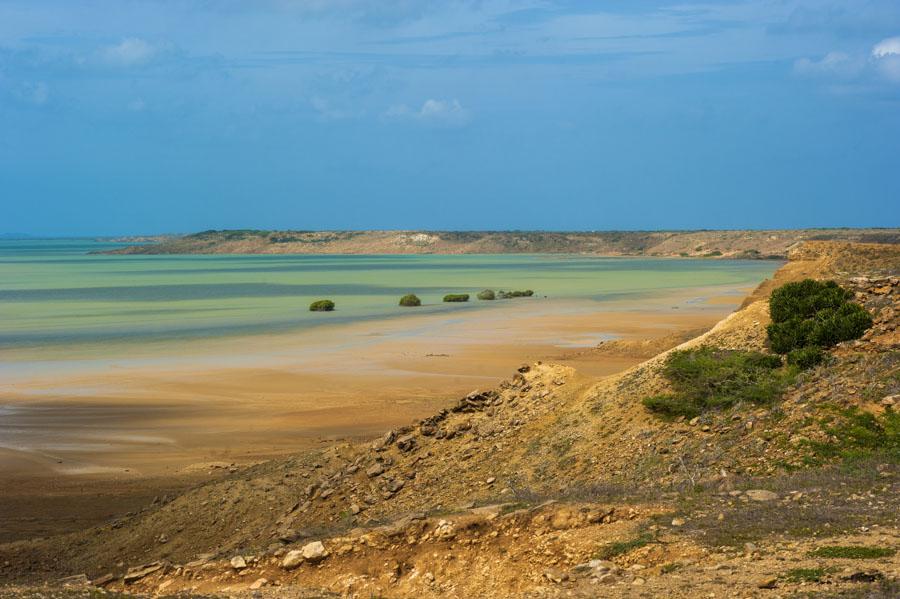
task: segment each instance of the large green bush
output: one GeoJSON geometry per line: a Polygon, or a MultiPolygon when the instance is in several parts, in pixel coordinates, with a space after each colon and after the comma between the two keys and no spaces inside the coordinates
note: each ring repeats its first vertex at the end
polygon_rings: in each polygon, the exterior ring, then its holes
{"type": "Polygon", "coordinates": [[[469,294],[448,294],[443,297],[443,302],[468,302],[469,298],[469,294]]]}
{"type": "Polygon", "coordinates": [[[858,338],[872,325],[872,317],[863,307],[850,301],[852,293],[842,288],[834,281],[823,282],[807,279],[799,282],[789,283],[775,290],[770,297],[770,313],[772,322],[767,329],[770,347],[777,353],[784,354],[810,346],[829,348],[841,342],[858,338]]]}
{"type": "Polygon", "coordinates": [[[668,417],[684,416],[690,418],[710,410],[727,408],[742,402],[754,404],[769,404],[779,398],[785,386],[793,380],[796,368],[783,367],[780,357],[751,351],[727,350],[710,347],[676,351],[668,357],[663,373],[672,386],[674,393],[644,398],[643,404],[652,411],[668,417]]]}
{"type": "Polygon", "coordinates": [[[325,299],[326,300],[318,300],[311,303],[309,307],[309,311],[333,311],[335,307],[335,303],[333,301],[325,299]]]}
{"type": "Polygon", "coordinates": [[[400,306],[408,307],[412,307],[421,306],[421,300],[414,294],[408,294],[401,297],[399,303],[400,306]]]}

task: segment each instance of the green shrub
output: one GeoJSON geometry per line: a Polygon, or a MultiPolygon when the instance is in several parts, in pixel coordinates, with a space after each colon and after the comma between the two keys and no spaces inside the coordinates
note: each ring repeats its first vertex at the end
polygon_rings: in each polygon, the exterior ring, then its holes
{"type": "Polygon", "coordinates": [[[477,294],[476,297],[480,300],[495,300],[496,296],[494,291],[490,289],[485,289],[477,294]]]}
{"type": "Polygon", "coordinates": [[[326,300],[318,300],[311,303],[309,307],[309,311],[333,311],[335,307],[335,303],[333,301],[325,299],[326,300]]]}
{"type": "Polygon", "coordinates": [[[684,416],[690,418],[710,410],[726,408],[742,402],[760,405],[773,403],[795,376],[796,368],[783,366],[780,357],[754,352],[705,347],[698,349],[675,351],[668,357],[663,373],[674,389],[674,393],[644,398],[643,403],[649,410],[668,417],[684,416]]]}
{"type": "Polygon", "coordinates": [[[421,300],[414,294],[407,294],[400,298],[399,305],[406,307],[412,307],[421,306],[421,300]]]}
{"type": "Polygon", "coordinates": [[[631,551],[647,545],[655,540],[649,533],[645,533],[628,540],[616,542],[605,545],[599,549],[595,555],[596,558],[606,560],[628,553],[631,551]]]}
{"type": "Polygon", "coordinates": [[[506,299],[522,297],[530,297],[534,294],[533,290],[506,291],[500,290],[496,296],[501,299],[506,299]]]}
{"type": "Polygon", "coordinates": [[[786,359],[788,364],[796,366],[804,370],[817,365],[823,362],[826,355],[822,348],[817,346],[809,346],[792,350],[787,354],[786,359]]]}
{"type": "Polygon", "coordinates": [[[850,302],[853,293],[842,288],[834,281],[821,282],[808,279],[787,284],[775,290],[770,297],[770,312],[772,323],[766,328],[771,349],[777,353],[784,354],[809,346],[828,348],[841,342],[859,338],[872,324],[871,315],[860,305],[850,302]]]}
{"type": "Polygon", "coordinates": [[[803,582],[819,582],[826,574],[826,570],[822,568],[796,568],[788,571],[781,576],[787,581],[796,583],[803,582]]]}
{"type": "Polygon", "coordinates": [[[468,302],[469,298],[469,294],[448,294],[443,297],[443,302],[468,302]]]}

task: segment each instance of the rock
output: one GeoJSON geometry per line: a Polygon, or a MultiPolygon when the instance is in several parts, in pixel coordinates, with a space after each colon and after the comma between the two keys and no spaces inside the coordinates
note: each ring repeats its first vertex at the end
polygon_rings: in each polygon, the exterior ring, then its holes
{"type": "Polygon", "coordinates": [[[778,577],[770,577],[762,580],[757,584],[757,588],[764,589],[773,589],[777,587],[778,577]]]}
{"type": "Polygon", "coordinates": [[[117,579],[117,577],[111,573],[108,573],[100,577],[91,581],[91,584],[96,587],[103,587],[111,583],[117,579]]]}
{"type": "Polygon", "coordinates": [[[349,509],[352,515],[357,515],[362,511],[361,508],[358,504],[354,503],[350,505],[349,509]]]}
{"type": "Polygon", "coordinates": [[[302,552],[299,550],[290,550],[285,556],[282,561],[281,566],[283,569],[290,570],[297,568],[303,563],[304,559],[302,552]]]}
{"type": "Polygon", "coordinates": [[[257,590],[269,583],[268,580],[263,577],[258,579],[251,584],[249,588],[251,590],[257,590]]]}
{"type": "Polygon", "coordinates": [[[496,478],[494,477],[488,477],[490,478],[486,479],[485,484],[489,485],[493,484],[496,480],[496,478]]]}
{"type": "Polygon", "coordinates": [[[416,439],[414,435],[410,434],[398,438],[396,442],[397,446],[401,451],[406,452],[411,450],[415,447],[416,443],[416,439]]]}
{"type": "Polygon", "coordinates": [[[527,364],[522,364],[517,370],[518,373],[523,373],[521,374],[528,373],[531,369],[531,367],[527,364]]]}
{"type": "Polygon", "coordinates": [[[238,555],[230,559],[230,563],[231,567],[236,570],[241,570],[246,568],[247,564],[243,556],[238,555]]]}
{"type": "Polygon", "coordinates": [[[691,426],[696,426],[698,423],[700,419],[699,416],[697,417],[695,417],[689,420],[688,424],[691,426]]]}
{"type": "Polygon", "coordinates": [[[680,527],[684,525],[685,523],[685,519],[676,517],[671,521],[671,525],[676,527],[680,527]]]}
{"type": "Polygon", "coordinates": [[[90,582],[86,574],[79,574],[60,579],[59,582],[62,586],[87,586],[90,582]]]}
{"type": "Polygon", "coordinates": [[[900,402],[900,395],[891,395],[883,398],[880,403],[884,406],[892,406],[896,405],[899,400],[900,402]]]}
{"type": "Polygon", "coordinates": [[[434,537],[439,540],[448,540],[455,537],[455,529],[452,523],[445,520],[440,520],[434,532],[434,537]]]}
{"type": "Polygon", "coordinates": [[[378,476],[382,474],[384,470],[381,464],[377,463],[366,470],[366,473],[369,478],[373,478],[378,476]]]}
{"type": "Polygon", "coordinates": [[[318,562],[326,558],[328,554],[322,542],[318,541],[314,541],[305,545],[301,550],[301,554],[304,559],[312,563],[318,562]]]}
{"type": "Polygon", "coordinates": [[[597,582],[604,584],[611,584],[617,582],[617,576],[610,572],[603,574],[597,578],[597,582]]]}
{"type": "Polygon", "coordinates": [[[568,574],[554,569],[550,569],[543,573],[544,578],[553,583],[558,584],[569,579],[568,574]]]}
{"type": "Polygon", "coordinates": [[[777,494],[771,491],[759,489],[745,491],[745,495],[751,500],[756,501],[771,501],[776,500],[780,497],[777,494]]]}
{"type": "Polygon", "coordinates": [[[129,584],[137,581],[153,573],[162,569],[162,564],[156,561],[155,563],[133,567],[128,570],[123,578],[124,584],[129,584]]]}

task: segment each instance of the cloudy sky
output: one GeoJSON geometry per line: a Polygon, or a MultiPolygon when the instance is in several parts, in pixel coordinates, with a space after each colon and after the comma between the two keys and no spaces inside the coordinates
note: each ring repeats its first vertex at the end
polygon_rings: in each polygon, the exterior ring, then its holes
{"type": "Polygon", "coordinates": [[[0,0],[0,232],[64,235],[182,232],[213,228],[622,229],[900,225],[900,3],[895,0],[729,0],[688,3],[642,0],[573,1],[559,0],[0,0]]]}

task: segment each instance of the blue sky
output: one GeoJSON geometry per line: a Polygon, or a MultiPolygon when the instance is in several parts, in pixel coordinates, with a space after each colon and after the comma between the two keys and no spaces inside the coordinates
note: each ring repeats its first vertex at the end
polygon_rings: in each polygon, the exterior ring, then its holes
{"type": "Polygon", "coordinates": [[[682,3],[651,0],[570,1],[338,0],[0,0],[0,232],[65,235],[183,232],[212,228],[642,229],[900,225],[900,3],[895,0],[767,0],[682,3]]]}

